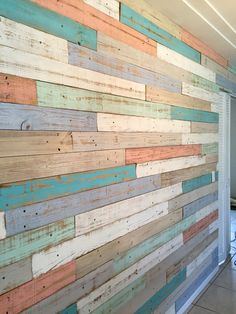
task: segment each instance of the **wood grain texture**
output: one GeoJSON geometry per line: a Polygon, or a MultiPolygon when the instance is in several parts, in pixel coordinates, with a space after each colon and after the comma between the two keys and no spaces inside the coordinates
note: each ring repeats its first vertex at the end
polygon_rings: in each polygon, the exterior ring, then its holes
{"type": "Polygon", "coordinates": [[[148,132],[185,133],[190,133],[190,122],[186,121],[180,121],[160,119],[155,119],[140,117],[136,117],[117,115],[97,113],[97,123],[98,131],[123,132],[148,132]]]}
{"type": "Polygon", "coordinates": [[[119,2],[116,0],[111,0],[108,2],[104,0],[83,0],[86,4],[90,5],[100,11],[116,19],[117,20],[119,20],[119,2]]]}
{"type": "Polygon", "coordinates": [[[187,83],[182,82],[182,94],[196,98],[211,102],[218,102],[218,99],[219,97],[217,93],[205,90],[199,87],[196,87],[187,83]]]}
{"type": "Polygon", "coordinates": [[[36,85],[35,81],[25,78],[0,73],[0,102],[7,103],[15,103],[24,104],[35,105],[37,101],[36,89],[36,85]]]}
{"type": "Polygon", "coordinates": [[[178,120],[190,121],[195,122],[214,123],[218,123],[219,119],[219,115],[218,114],[214,112],[210,112],[192,109],[179,107],[175,106],[172,106],[171,109],[171,119],[178,120]]]}
{"type": "Polygon", "coordinates": [[[187,193],[194,190],[206,185],[207,185],[213,182],[212,177],[212,173],[209,173],[202,176],[199,176],[195,178],[187,180],[182,182],[183,193],[187,193]]]}
{"type": "Polygon", "coordinates": [[[111,80],[111,76],[96,72],[74,66],[40,56],[32,54],[28,52],[20,51],[16,54],[14,49],[8,47],[0,46],[0,52],[2,57],[0,61],[0,71],[6,73],[43,81],[60,84],[102,92],[134,98],[143,99],[145,98],[145,86],[141,84],[114,77],[111,80]],[[35,68],[34,64],[37,64],[37,68],[35,68]],[[16,66],[17,64],[21,66],[16,66]]]}
{"type": "Polygon", "coordinates": [[[212,123],[192,122],[191,125],[191,133],[218,133],[219,127],[217,123],[212,123]]]}
{"type": "Polygon", "coordinates": [[[26,180],[70,173],[80,172],[119,166],[125,165],[125,153],[121,150],[111,150],[104,152],[105,151],[75,153],[53,154],[46,157],[45,155],[11,157],[1,158],[0,160],[1,178],[0,183],[6,183],[26,180]],[[37,164],[37,168],[32,166],[37,164]]]}
{"type": "Polygon", "coordinates": [[[20,207],[14,210],[7,211],[6,216],[8,234],[13,234],[39,227],[52,222],[58,221],[65,218],[73,216],[110,204],[153,191],[160,188],[160,176],[156,175],[147,178],[143,178],[102,187],[95,189],[82,192],[46,201],[36,204],[20,207]]]}
{"type": "Polygon", "coordinates": [[[202,147],[202,154],[206,154],[204,155],[211,154],[218,154],[218,143],[213,143],[211,144],[203,144],[202,147]]]}
{"type": "Polygon", "coordinates": [[[23,131],[31,130],[44,131],[48,130],[59,131],[97,131],[96,114],[91,112],[80,112],[68,110],[61,109],[47,108],[43,108],[36,106],[21,105],[0,103],[0,128],[3,130],[25,130],[23,131]]]}
{"type": "Polygon", "coordinates": [[[125,154],[126,164],[141,163],[149,161],[159,160],[172,158],[177,157],[189,156],[194,155],[198,155],[201,153],[201,149],[200,145],[183,145],[179,146],[172,146],[156,147],[144,148],[126,149],[125,154]]]}
{"type": "Polygon", "coordinates": [[[86,26],[96,30],[96,31],[100,31],[113,38],[117,39],[151,55],[156,55],[156,43],[144,35],[122,24],[118,21],[97,10],[89,5],[88,5],[81,0],[74,0],[58,1],[54,0],[49,2],[45,0],[32,0],[36,3],[44,7],[66,16],[86,26]]]}
{"type": "Polygon", "coordinates": [[[32,1],[22,0],[18,1],[14,0],[10,0],[5,4],[0,5],[1,15],[5,17],[18,22],[43,31],[64,39],[87,47],[92,49],[96,49],[96,32],[92,29],[86,27],[64,16],[48,10],[41,7],[31,2],[32,1]]]}
{"type": "Polygon", "coordinates": [[[0,187],[0,211],[6,211],[11,210],[6,219],[11,221],[15,213],[12,209],[40,202],[88,190],[132,180],[136,178],[136,173],[134,164],[127,166],[104,169],[92,171],[51,177],[40,179],[36,179],[10,184],[5,184],[0,187]]]}
{"type": "Polygon", "coordinates": [[[189,134],[182,134],[182,143],[183,145],[198,144],[208,144],[217,143],[219,138],[219,135],[214,133],[193,133],[189,134]]]}
{"type": "Polygon", "coordinates": [[[174,106],[179,106],[189,108],[202,110],[207,111],[211,111],[211,106],[210,102],[184,95],[173,93],[171,93],[167,91],[158,89],[158,88],[151,86],[146,86],[146,100],[149,101],[160,103],[168,104],[174,106]]]}

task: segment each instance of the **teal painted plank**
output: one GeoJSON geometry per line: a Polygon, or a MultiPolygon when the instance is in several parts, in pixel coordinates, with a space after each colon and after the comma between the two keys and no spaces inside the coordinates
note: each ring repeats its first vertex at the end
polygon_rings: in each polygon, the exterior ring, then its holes
{"type": "Polygon", "coordinates": [[[189,180],[183,181],[182,185],[183,193],[187,193],[194,190],[206,185],[212,183],[212,173],[208,174],[195,178],[189,180]]]}
{"type": "Polygon", "coordinates": [[[119,308],[133,298],[134,296],[145,288],[145,279],[146,278],[142,277],[136,280],[117,294],[97,308],[96,310],[91,313],[96,314],[107,314],[116,313],[119,308]]]}
{"type": "Polygon", "coordinates": [[[182,107],[172,106],[171,109],[171,119],[176,120],[181,120],[197,122],[214,123],[218,123],[219,119],[219,117],[218,113],[192,109],[182,107]]]}
{"type": "Polygon", "coordinates": [[[0,15],[15,21],[29,26],[45,32],[67,40],[74,43],[96,50],[97,40],[97,35],[96,31],[86,27],[64,16],[60,15],[55,12],[46,9],[30,1],[26,0],[8,0],[6,1],[0,1],[0,15]]]}
{"type": "Polygon", "coordinates": [[[186,277],[186,268],[181,271],[169,282],[162,288],[158,291],[147,301],[134,313],[137,314],[151,314],[171,293],[175,291],[175,290],[179,285],[185,281],[186,277]]]}
{"type": "Polygon", "coordinates": [[[119,273],[133,264],[142,258],[166,243],[188,228],[196,222],[195,214],[186,218],[173,226],[170,227],[163,232],[155,235],[127,251],[125,254],[119,257],[114,260],[114,269],[115,273],[119,273]]]}
{"type": "Polygon", "coordinates": [[[93,171],[59,176],[33,180],[10,184],[0,186],[0,211],[5,211],[23,206],[56,198],[71,194],[80,192],[113,184],[120,183],[125,181],[132,180],[136,178],[135,166],[133,165],[118,167],[93,171]]]}
{"type": "Polygon", "coordinates": [[[76,303],[71,305],[70,306],[63,310],[58,313],[61,314],[77,314],[77,305],[76,303]]]}
{"type": "Polygon", "coordinates": [[[189,58],[198,63],[200,63],[200,53],[172,35],[159,27],[130,8],[123,4],[121,4],[120,21],[125,24],[143,34],[161,44],[189,58]]]}
{"type": "Polygon", "coordinates": [[[236,65],[235,65],[231,63],[229,63],[228,66],[228,70],[232,73],[236,75],[236,65]]]}
{"type": "Polygon", "coordinates": [[[16,262],[35,253],[53,245],[53,246],[58,244],[63,241],[73,238],[75,235],[74,217],[59,221],[31,231],[27,231],[14,236],[9,237],[0,241],[0,267],[16,262]]]}

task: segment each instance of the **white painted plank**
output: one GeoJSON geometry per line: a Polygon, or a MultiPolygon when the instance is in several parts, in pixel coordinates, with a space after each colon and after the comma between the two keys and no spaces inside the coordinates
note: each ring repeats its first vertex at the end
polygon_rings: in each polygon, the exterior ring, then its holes
{"type": "Polygon", "coordinates": [[[118,20],[119,20],[119,2],[116,0],[82,0],[87,4],[92,6],[98,10],[118,20]]]}
{"type": "Polygon", "coordinates": [[[76,87],[90,90],[128,97],[141,99],[145,99],[145,85],[133,82],[123,79],[96,72],[60,62],[40,56],[34,55],[27,52],[17,50],[4,46],[0,46],[0,72],[29,78],[53,83],[76,87]]]}
{"type": "Polygon", "coordinates": [[[162,217],[168,214],[168,202],[166,202],[147,209],[130,217],[122,219],[106,226],[70,240],[44,251],[34,254],[32,258],[32,266],[33,276],[36,277],[52,269],[64,264],[101,246],[108,242],[126,234],[146,224],[162,217]]]}
{"type": "Polygon", "coordinates": [[[182,94],[192,97],[201,99],[206,101],[213,102],[217,102],[219,97],[218,93],[208,91],[204,89],[197,87],[194,86],[184,82],[182,84],[182,94]]]}
{"type": "Polygon", "coordinates": [[[6,238],[6,234],[5,221],[5,214],[4,212],[0,212],[0,240],[6,238]]]}
{"type": "Polygon", "coordinates": [[[138,178],[141,177],[148,176],[156,174],[163,173],[176,170],[181,169],[192,167],[204,164],[206,161],[205,156],[188,156],[190,157],[185,157],[173,158],[164,160],[147,162],[148,163],[137,164],[136,170],[136,174],[138,178]]]}
{"type": "Polygon", "coordinates": [[[160,44],[158,44],[157,51],[157,56],[161,59],[165,61],[181,68],[187,71],[191,72],[204,78],[211,81],[216,82],[216,76],[214,72],[201,65],[178,53],[160,44]]]}
{"type": "Polygon", "coordinates": [[[194,214],[196,218],[196,222],[197,222],[204,218],[219,208],[219,204],[217,200],[216,202],[214,202],[198,211],[194,214]]]}
{"type": "Polygon", "coordinates": [[[0,27],[1,31],[0,38],[0,45],[15,48],[19,50],[26,51],[30,51],[30,53],[57,60],[68,64],[68,48],[67,41],[63,39],[57,37],[35,29],[27,26],[23,24],[17,23],[4,17],[0,17],[0,27]]]}
{"type": "Polygon", "coordinates": [[[98,131],[102,131],[125,132],[154,132],[177,133],[189,133],[191,128],[189,121],[182,121],[162,119],[147,118],[143,117],[139,117],[120,115],[108,114],[98,113],[97,117],[97,121],[98,131]]]}
{"type": "Polygon", "coordinates": [[[77,302],[77,308],[80,314],[90,313],[102,304],[112,297],[131,283],[138,278],[139,278],[156,265],[162,261],[168,256],[179,248],[183,245],[183,238],[182,233],[155,251],[150,254],[146,256],[141,260],[136,263],[126,270],[122,272],[116,276],[100,287],[96,289],[91,293],[77,302]]]}
{"type": "Polygon", "coordinates": [[[163,202],[165,202],[181,194],[182,192],[182,182],[174,185],[148,193],[132,198],[122,201],[87,212],[81,214],[76,216],[76,226],[77,236],[87,233],[111,223],[117,220],[130,216],[147,209],[147,208],[154,207],[163,202]]]}
{"type": "Polygon", "coordinates": [[[190,134],[182,134],[182,143],[183,145],[194,144],[204,144],[217,143],[219,139],[219,135],[216,133],[202,133],[200,134],[196,133],[192,133],[190,134]]]}

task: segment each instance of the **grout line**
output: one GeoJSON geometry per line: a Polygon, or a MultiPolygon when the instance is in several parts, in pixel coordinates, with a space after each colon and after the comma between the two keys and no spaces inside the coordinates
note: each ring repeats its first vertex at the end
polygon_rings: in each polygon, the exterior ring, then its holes
{"type": "Polygon", "coordinates": [[[209,311],[213,313],[222,314],[220,313],[205,307],[199,305],[195,305],[195,306],[209,311]]]}
{"type": "Polygon", "coordinates": [[[212,283],[212,285],[225,289],[233,292],[236,293],[236,290],[231,289],[220,285],[221,284],[212,283]]]}

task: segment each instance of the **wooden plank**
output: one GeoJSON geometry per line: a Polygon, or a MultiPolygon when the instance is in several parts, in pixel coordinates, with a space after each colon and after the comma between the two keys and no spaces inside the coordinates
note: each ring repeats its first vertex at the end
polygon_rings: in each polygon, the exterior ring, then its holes
{"type": "Polygon", "coordinates": [[[36,106],[21,105],[0,103],[0,128],[6,130],[33,130],[44,131],[48,130],[59,131],[97,131],[96,114],[94,113],[80,112],[69,110],[49,108],[43,108],[36,106]]]}
{"type": "Polygon", "coordinates": [[[126,149],[125,152],[126,164],[141,163],[149,161],[159,160],[177,157],[189,156],[194,155],[199,155],[201,152],[201,146],[199,145],[183,145],[179,146],[171,146],[143,148],[126,149]]]}
{"type": "MultiPolygon", "coordinates": [[[[6,221],[10,221],[13,223],[15,215],[19,215],[12,209],[32,204],[69,195],[75,193],[119,183],[135,179],[136,175],[135,166],[131,165],[125,166],[79,173],[50,177],[42,179],[38,179],[10,184],[5,184],[0,187],[0,211],[12,210],[7,216],[6,221]]],[[[20,208],[20,215],[23,215],[20,208]]]]}
{"type": "Polygon", "coordinates": [[[119,20],[119,2],[116,0],[111,0],[108,2],[104,0],[83,0],[84,2],[102,12],[116,19],[117,20],[119,20]]]}
{"type": "Polygon", "coordinates": [[[191,133],[218,133],[219,127],[217,123],[212,123],[192,122],[191,125],[191,133]]]}
{"type": "MultiPolygon", "coordinates": [[[[139,228],[143,225],[153,221],[168,214],[168,202],[157,205],[157,208],[153,207],[141,212],[127,218],[121,219],[100,229],[95,230],[89,233],[76,237],[69,241],[66,241],[58,245],[37,253],[32,256],[32,269],[34,277],[38,276],[54,268],[64,264],[89,252],[113,240],[126,234],[131,231],[139,228]]],[[[76,232],[78,235],[78,228],[76,232]]]]}
{"type": "Polygon", "coordinates": [[[234,64],[230,62],[228,64],[228,68],[227,66],[228,70],[229,71],[234,74],[236,74],[236,68],[234,64]]]}
{"type": "Polygon", "coordinates": [[[190,47],[178,39],[156,25],[124,4],[121,4],[120,21],[125,24],[143,34],[157,42],[170,48],[199,63],[200,63],[200,53],[194,49],[190,47]]]}
{"type": "Polygon", "coordinates": [[[141,117],[135,117],[109,114],[97,113],[97,123],[98,131],[102,131],[125,132],[153,132],[176,133],[186,133],[190,132],[190,122],[186,121],[180,121],[160,119],[156,119],[141,117]]]}
{"type": "Polygon", "coordinates": [[[60,314],[77,314],[77,304],[75,303],[71,305],[63,310],[58,313],[60,314]]]}
{"type": "Polygon", "coordinates": [[[213,143],[211,144],[203,144],[202,147],[202,154],[206,154],[204,155],[211,154],[218,154],[218,143],[213,143]]]}
{"type": "Polygon", "coordinates": [[[170,106],[161,104],[123,97],[75,88],[66,86],[47,83],[38,81],[37,84],[38,106],[69,109],[73,109],[82,111],[86,111],[110,113],[149,117],[154,118],[170,119],[170,106]]]}
{"type": "Polygon", "coordinates": [[[208,174],[184,181],[182,183],[183,193],[187,193],[194,190],[206,185],[207,185],[213,182],[212,179],[212,173],[208,173],[208,174]]]}
{"type": "Polygon", "coordinates": [[[198,144],[211,144],[217,142],[218,142],[219,135],[214,133],[199,133],[201,134],[196,133],[192,133],[190,134],[182,134],[182,143],[183,145],[198,144]]]}
{"type": "Polygon", "coordinates": [[[218,123],[219,119],[219,115],[217,113],[204,111],[194,109],[178,107],[176,106],[172,106],[171,109],[171,119],[178,120],[190,121],[197,122],[214,123],[218,123]]]}
{"type": "Polygon", "coordinates": [[[2,73],[0,73],[0,102],[26,104],[35,105],[37,100],[36,89],[36,83],[32,80],[15,76],[10,75],[6,75],[2,73]]]}
{"type": "Polygon", "coordinates": [[[76,263],[72,262],[68,264],[50,272],[36,279],[34,279],[8,292],[0,297],[0,302],[1,310],[12,313],[21,313],[25,309],[32,306],[33,304],[37,303],[53,294],[65,286],[75,281],[75,264],[76,263]]]}
{"type": "Polygon", "coordinates": [[[73,238],[74,234],[74,218],[72,217],[40,228],[32,231],[27,231],[22,233],[5,239],[0,242],[0,263],[1,267],[18,261],[33,254],[35,252],[39,251],[43,249],[59,243],[62,241],[73,238]]]}
{"type": "Polygon", "coordinates": [[[185,169],[182,169],[174,171],[163,173],[161,175],[161,186],[163,187],[171,185],[187,180],[203,175],[204,175],[213,171],[216,170],[216,163],[213,163],[209,164],[205,164],[185,169]]]}
{"type": "Polygon", "coordinates": [[[218,74],[216,76],[216,80],[217,84],[224,88],[226,91],[233,92],[235,93],[236,91],[236,84],[235,82],[224,77],[218,74]]]}
{"type": "Polygon", "coordinates": [[[152,207],[158,209],[158,204],[165,202],[172,198],[173,198],[182,193],[182,187],[180,182],[179,184],[147,193],[136,197],[125,200],[103,207],[98,208],[88,212],[80,214],[75,217],[76,229],[77,235],[81,235],[103,227],[109,224],[129,216],[131,216],[152,207]],[[129,208],[129,211],[126,209],[129,208]]]}
{"type": "Polygon", "coordinates": [[[156,55],[156,43],[142,34],[130,28],[125,25],[101,12],[80,0],[72,0],[60,1],[54,0],[49,2],[46,0],[34,0],[32,1],[42,6],[65,16],[95,30],[100,31],[113,38],[121,41],[129,45],[147,53],[151,55],[156,55]]]}
{"type": "Polygon", "coordinates": [[[97,208],[149,192],[153,191],[160,188],[160,175],[134,180],[101,187],[95,189],[74,194],[42,202],[42,203],[35,204],[17,208],[6,212],[7,231],[9,235],[36,228],[40,226],[82,213],[97,208]]]}
{"type": "Polygon", "coordinates": [[[53,36],[44,32],[38,30],[2,17],[0,19],[1,34],[0,43],[1,45],[10,47],[25,51],[30,51],[31,53],[60,61],[64,63],[68,63],[68,52],[67,41],[58,37],[53,36]]]}
{"type": "Polygon", "coordinates": [[[210,154],[205,156],[206,158],[206,162],[209,163],[214,163],[212,162],[218,163],[219,158],[218,154],[210,154]]]}
{"type": "Polygon", "coordinates": [[[219,183],[215,182],[209,185],[202,187],[196,190],[192,191],[188,193],[183,194],[169,201],[169,209],[172,210],[172,209],[175,210],[184,206],[202,197],[215,192],[218,190],[218,184],[219,183]]]}
{"type": "Polygon", "coordinates": [[[19,286],[32,279],[31,264],[31,258],[26,258],[17,262],[1,268],[0,271],[0,295],[9,291],[19,286]]]}
{"type": "Polygon", "coordinates": [[[5,219],[5,214],[2,212],[0,212],[0,240],[6,238],[6,234],[5,219]]]}
{"type": "Polygon", "coordinates": [[[129,81],[133,81],[142,84],[147,84],[156,86],[160,88],[168,90],[172,92],[181,93],[181,81],[177,81],[167,74],[165,75],[148,70],[131,64],[119,59],[116,57],[93,51],[89,49],[73,44],[68,43],[69,55],[69,64],[70,64],[91,70],[97,72],[121,78],[129,81]]]}
{"type": "Polygon", "coordinates": [[[152,161],[140,164],[137,165],[136,170],[136,174],[138,178],[147,176],[155,174],[160,174],[166,172],[175,171],[173,170],[183,169],[200,165],[205,164],[205,157],[199,156],[190,156],[186,157],[183,157],[173,158],[165,160],[156,161],[152,161]]]}
{"type": "Polygon", "coordinates": [[[0,168],[1,176],[0,183],[5,183],[14,182],[57,175],[101,169],[125,165],[125,153],[121,150],[112,150],[108,151],[84,152],[67,154],[67,153],[47,155],[25,156],[0,158],[0,168]],[[37,164],[37,168],[33,166],[37,164]]]}
{"type": "Polygon", "coordinates": [[[65,16],[61,15],[43,8],[35,4],[30,1],[22,0],[18,1],[14,0],[9,0],[4,6],[3,3],[0,7],[0,11],[1,15],[5,17],[28,26],[56,36],[75,43],[92,49],[96,49],[96,32],[92,29],[86,27],[77,22],[70,19],[65,16]]]}
{"type": "Polygon", "coordinates": [[[213,102],[218,102],[219,95],[216,93],[208,91],[198,87],[196,87],[190,84],[182,82],[182,94],[193,97],[201,99],[206,101],[213,102]]]}
{"type": "Polygon", "coordinates": [[[174,106],[179,106],[183,107],[196,109],[208,111],[211,111],[211,106],[210,102],[204,101],[204,100],[191,97],[188,96],[175,93],[171,93],[167,91],[158,89],[155,87],[151,86],[147,86],[146,89],[146,100],[149,101],[162,103],[167,104],[174,106]]]}
{"type": "Polygon", "coordinates": [[[195,74],[208,80],[214,82],[216,82],[216,78],[214,72],[206,68],[201,65],[199,60],[195,60],[191,58],[190,59],[188,55],[185,56],[184,54],[177,50],[170,47],[168,49],[168,45],[162,44],[163,45],[158,45],[157,54],[158,58],[159,58],[174,65],[184,69],[185,70],[195,74]],[[197,61],[199,63],[197,63],[193,61],[197,61]]]}
{"type": "Polygon", "coordinates": [[[227,60],[215,51],[212,49],[206,44],[193,35],[187,31],[186,30],[182,30],[181,35],[181,40],[198,51],[207,56],[214,61],[224,67],[227,68],[228,62],[227,60]]]}
{"type": "Polygon", "coordinates": [[[0,62],[0,71],[6,73],[43,81],[86,89],[95,91],[108,93],[132,98],[145,99],[145,86],[141,84],[114,77],[74,66],[69,64],[65,64],[61,62],[36,55],[34,55],[28,52],[20,51],[16,53],[14,49],[8,47],[0,46],[1,59],[0,62]],[[35,68],[35,64],[37,64],[37,68],[35,68]]]}
{"type": "Polygon", "coordinates": [[[107,243],[96,250],[92,251],[85,255],[77,259],[77,277],[81,277],[98,267],[107,261],[114,258],[114,256],[118,256],[125,253],[128,250],[137,245],[141,243],[146,239],[155,235],[155,234],[163,231],[167,228],[174,225],[182,219],[182,211],[183,210],[179,209],[171,213],[152,222],[145,225],[134,231],[130,232],[126,235],[107,243]]]}
{"type": "Polygon", "coordinates": [[[216,92],[217,94],[220,90],[219,86],[215,83],[204,78],[195,74],[192,74],[192,78],[190,82],[185,82],[196,87],[198,87],[211,92],[216,92]]]}

